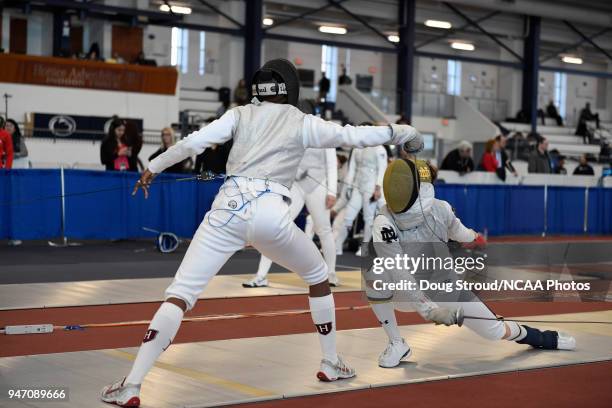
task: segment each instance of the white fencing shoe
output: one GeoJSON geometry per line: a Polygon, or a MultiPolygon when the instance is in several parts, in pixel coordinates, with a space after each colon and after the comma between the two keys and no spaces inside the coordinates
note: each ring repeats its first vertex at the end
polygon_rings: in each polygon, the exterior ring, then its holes
{"type": "Polygon", "coordinates": [[[250,280],[241,284],[244,288],[248,288],[267,287],[268,285],[268,280],[265,278],[262,279],[256,276],[250,280]]]}
{"type": "Polygon", "coordinates": [[[102,389],[101,396],[102,401],[108,403],[117,405],[121,407],[140,407],[140,402],[139,395],[141,386],[132,384],[124,384],[125,378],[123,380],[114,384],[107,386],[102,389]]]}
{"type": "Polygon", "coordinates": [[[560,350],[574,350],[576,347],[576,341],[574,337],[566,333],[561,332],[557,332],[557,349],[560,350]]]}
{"type": "Polygon", "coordinates": [[[412,353],[410,348],[407,344],[404,339],[399,340],[395,340],[389,343],[387,347],[379,357],[378,363],[380,367],[385,368],[392,368],[398,366],[403,359],[410,357],[412,353]]]}
{"type": "Polygon", "coordinates": [[[335,364],[330,361],[326,359],[322,359],[321,362],[320,369],[317,374],[317,378],[321,381],[328,382],[335,381],[341,379],[353,378],[356,374],[355,370],[351,367],[344,363],[340,356],[338,356],[338,360],[335,364]]]}

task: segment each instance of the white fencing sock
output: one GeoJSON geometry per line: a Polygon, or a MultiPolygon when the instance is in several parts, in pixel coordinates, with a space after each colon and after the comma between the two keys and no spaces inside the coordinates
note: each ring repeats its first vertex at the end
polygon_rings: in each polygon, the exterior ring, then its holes
{"type": "Polygon", "coordinates": [[[399,331],[398,325],[396,319],[394,307],[393,302],[382,302],[378,303],[371,303],[371,307],[384,330],[388,337],[391,342],[396,341],[401,341],[402,337],[399,331]]]}
{"type": "Polygon", "coordinates": [[[272,260],[263,255],[260,255],[260,260],[256,276],[257,276],[257,278],[261,280],[266,279],[270,269],[272,265],[272,260]]]}
{"type": "Polygon", "coordinates": [[[336,331],[335,304],[333,294],[320,297],[309,297],[309,302],[312,319],[319,334],[319,339],[322,351],[323,357],[333,363],[337,363],[336,340],[336,331]]]}
{"type": "Polygon", "coordinates": [[[164,302],[157,311],[152,320],[146,333],[131,370],[125,381],[126,384],[141,384],[146,374],[147,374],[163,351],[169,347],[180,326],[184,313],[180,307],[172,303],[164,302]]]}

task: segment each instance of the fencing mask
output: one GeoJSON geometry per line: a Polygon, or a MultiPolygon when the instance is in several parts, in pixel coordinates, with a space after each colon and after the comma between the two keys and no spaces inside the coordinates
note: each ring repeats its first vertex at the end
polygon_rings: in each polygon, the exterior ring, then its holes
{"type": "Polygon", "coordinates": [[[430,169],[426,162],[419,160],[415,161],[399,158],[390,163],[385,172],[383,182],[383,191],[388,208],[395,213],[402,213],[408,211],[414,204],[418,198],[421,181],[422,182],[432,183],[432,177],[430,169]]]}
{"type": "Polygon", "coordinates": [[[292,63],[285,59],[274,59],[265,63],[260,69],[255,72],[252,82],[252,96],[262,99],[258,97],[282,95],[287,95],[288,103],[297,107],[299,96],[299,90],[300,86],[298,72],[292,63]]]}

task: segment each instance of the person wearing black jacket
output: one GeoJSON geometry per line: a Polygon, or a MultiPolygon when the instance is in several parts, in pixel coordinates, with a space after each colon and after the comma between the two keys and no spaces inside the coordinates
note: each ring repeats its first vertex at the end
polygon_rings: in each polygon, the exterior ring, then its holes
{"type": "Polygon", "coordinates": [[[466,141],[461,141],[456,149],[450,151],[444,159],[440,167],[440,170],[450,170],[455,171],[461,174],[467,173],[473,171],[475,167],[472,157],[472,144],[466,141]]]}
{"type": "Polygon", "coordinates": [[[495,138],[498,143],[500,147],[499,151],[496,153],[497,157],[497,160],[499,164],[496,173],[501,180],[506,181],[506,169],[512,173],[516,178],[517,173],[506,151],[507,137],[502,135],[499,135],[495,138]]]}
{"type": "Polygon", "coordinates": [[[586,154],[584,154],[580,156],[579,164],[574,170],[573,175],[594,175],[594,171],[593,167],[589,165],[587,159],[586,154]]]}
{"type": "Polygon", "coordinates": [[[110,171],[138,171],[138,158],[137,156],[143,143],[138,144],[138,135],[132,137],[128,136],[126,129],[126,121],[115,117],[111,123],[108,133],[102,141],[100,153],[101,163],[110,171]]]}

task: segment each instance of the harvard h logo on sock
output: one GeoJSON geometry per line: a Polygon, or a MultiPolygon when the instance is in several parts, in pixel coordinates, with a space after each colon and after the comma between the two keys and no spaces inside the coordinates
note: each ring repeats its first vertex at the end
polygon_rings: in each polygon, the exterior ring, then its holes
{"type": "Polygon", "coordinates": [[[145,343],[151,341],[155,339],[158,333],[158,331],[153,329],[149,329],[145,334],[143,341],[143,343],[145,343]]]}
{"type": "Polygon", "coordinates": [[[325,335],[329,334],[332,330],[332,322],[326,322],[328,323],[319,324],[315,324],[317,330],[321,335],[325,335]]]}

